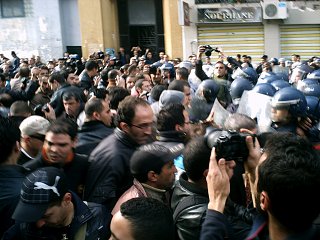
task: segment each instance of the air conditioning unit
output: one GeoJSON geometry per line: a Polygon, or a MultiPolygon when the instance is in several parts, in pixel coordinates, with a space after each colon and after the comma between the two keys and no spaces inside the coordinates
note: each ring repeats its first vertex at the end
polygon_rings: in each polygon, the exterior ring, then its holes
{"type": "Polygon", "coordinates": [[[287,3],[285,2],[280,2],[277,0],[264,0],[264,2],[261,2],[262,6],[263,14],[263,18],[266,19],[285,19],[288,17],[287,10],[287,3]]]}

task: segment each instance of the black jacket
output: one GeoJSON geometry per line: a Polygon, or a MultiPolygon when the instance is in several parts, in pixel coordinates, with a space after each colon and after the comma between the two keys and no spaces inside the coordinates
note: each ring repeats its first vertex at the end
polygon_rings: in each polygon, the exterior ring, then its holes
{"type": "Polygon", "coordinates": [[[12,97],[13,101],[21,100],[26,101],[31,100],[35,94],[39,86],[39,85],[37,82],[33,81],[31,83],[25,91],[16,91],[10,90],[6,88],[0,88],[0,94],[5,93],[9,94],[12,97]]]}
{"type": "Polygon", "coordinates": [[[21,165],[22,165],[31,160],[33,159],[31,158],[24,153],[24,152],[20,150],[20,155],[17,161],[18,164],[21,165]]]}
{"type": "Polygon", "coordinates": [[[188,140],[186,134],[182,132],[176,131],[159,131],[158,133],[157,140],[160,142],[177,144],[180,143],[187,143],[188,140]]]}
{"type": "Polygon", "coordinates": [[[204,221],[206,213],[209,200],[208,194],[206,189],[203,189],[193,183],[188,182],[188,179],[186,173],[183,173],[180,177],[175,186],[172,195],[171,203],[171,207],[174,213],[174,220],[179,238],[179,239],[183,240],[190,239],[190,240],[199,239],[202,224],[204,221]],[[181,207],[186,201],[190,201],[190,197],[193,197],[201,199],[197,202],[193,202],[193,204],[188,206],[181,207]]]}
{"type": "Polygon", "coordinates": [[[90,154],[99,143],[105,138],[113,133],[114,129],[110,128],[103,124],[103,122],[99,121],[90,121],[88,122],[84,122],[84,123],[81,128],[78,132],[78,140],[76,148],[76,152],[82,154],[90,155],[90,154]]]}
{"type": "Polygon", "coordinates": [[[107,211],[111,213],[114,206],[119,197],[133,184],[133,178],[131,174],[129,161],[136,148],[140,146],[132,140],[129,136],[118,128],[116,128],[113,134],[106,138],[94,149],[89,158],[90,164],[85,190],[84,199],[93,202],[101,203],[107,207],[107,211]]]}
{"type": "Polygon", "coordinates": [[[53,228],[47,227],[37,228],[34,224],[30,223],[16,223],[4,236],[3,240],[32,240],[36,239],[51,240],[55,240],[68,239],[73,240],[78,232],[82,225],[86,223],[87,225],[86,227],[85,240],[95,240],[99,239],[104,240],[109,238],[110,232],[108,228],[108,223],[110,220],[110,216],[106,215],[104,206],[94,203],[85,203],[75,194],[71,192],[72,196],[72,202],[74,205],[74,217],[71,223],[68,227],[60,228],[53,228]],[[63,238],[64,235],[67,238],[63,238]]]}
{"type": "Polygon", "coordinates": [[[51,164],[44,160],[43,156],[41,155],[39,156],[35,159],[28,162],[23,165],[24,167],[33,171],[39,168],[44,167],[51,166],[63,169],[65,174],[66,174],[67,180],[69,184],[69,189],[74,192],[75,192],[80,196],[82,196],[83,192],[83,188],[86,180],[87,172],[89,167],[88,156],[86,155],[74,154],[73,159],[68,163],[64,165],[56,164],[51,164]]]}
{"type": "Polygon", "coordinates": [[[91,78],[88,74],[87,70],[83,70],[79,77],[80,79],[80,83],[81,89],[85,89],[89,90],[92,87],[93,83],[93,78],[91,78]]]}
{"type": "Polygon", "coordinates": [[[22,183],[25,177],[28,173],[27,169],[26,169],[19,165],[0,165],[0,190],[1,188],[0,195],[0,238],[6,230],[12,225],[15,224],[11,217],[19,200],[22,183]]]}
{"type": "Polygon", "coordinates": [[[60,87],[60,88],[56,90],[51,98],[51,99],[50,103],[49,103],[54,110],[57,118],[62,114],[64,110],[63,101],[62,96],[63,98],[64,93],[69,92],[75,92],[78,96],[79,99],[84,103],[86,102],[86,98],[81,88],[67,84],[65,84],[60,87]]]}

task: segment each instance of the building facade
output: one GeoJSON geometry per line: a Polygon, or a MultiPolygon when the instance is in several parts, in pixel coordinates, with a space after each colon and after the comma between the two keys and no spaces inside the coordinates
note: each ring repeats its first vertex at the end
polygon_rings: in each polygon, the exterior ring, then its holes
{"type": "Polygon", "coordinates": [[[81,53],[81,43],[80,24],[78,10],[78,0],[0,0],[0,26],[1,30],[0,39],[0,52],[9,58],[11,51],[15,50],[19,57],[28,58],[34,55],[39,55],[45,60],[61,57],[64,51],[73,51],[76,53],[81,53]]]}
{"type": "MultiPolygon", "coordinates": [[[[222,48],[227,55],[234,56],[239,53],[249,55],[253,58],[253,61],[259,61],[262,55],[266,54],[270,57],[282,57],[290,59],[292,54],[299,54],[305,60],[311,57],[320,55],[320,1],[289,1],[265,0],[263,2],[251,0],[245,1],[235,1],[235,3],[229,3],[233,1],[197,0],[194,1],[182,0],[189,4],[190,12],[190,26],[183,26],[184,56],[187,56],[196,51],[196,46],[201,45],[209,45],[222,48]],[[270,4],[277,6],[270,10],[270,4]]],[[[217,54],[212,54],[213,59],[218,59],[217,54]]]]}
{"type": "MultiPolygon", "coordinates": [[[[170,58],[180,57],[185,59],[197,50],[198,45],[209,45],[222,48],[227,55],[234,56],[239,53],[250,55],[254,61],[258,61],[262,55],[266,54],[270,57],[282,57],[289,58],[293,54],[300,54],[303,59],[307,59],[315,55],[320,56],[320,1],[288,1],[266,0],[262,2],[255,0],[111,0],[0,0],[0,25],[2,32],[0,36],[0,53],[7,55],[14,49],[20,57],[29,57],[33,54],[42,56],[46,60],[63,56],[64,51],[81,54],[85,57],[94,52],[108,48],[113,48],[116,52],[122,45],[129,52],[131,47],[139,45],[145,49],[148,48],[155,52],[165,49],[170,58]],[[266,7],[270,4],[276,4],[275,8],[266,7]],[[285,14],[281,12],[285,7],[285,14]]],[[[218,58],[217,54],[212,54],[213,59],[218,58]]]]}

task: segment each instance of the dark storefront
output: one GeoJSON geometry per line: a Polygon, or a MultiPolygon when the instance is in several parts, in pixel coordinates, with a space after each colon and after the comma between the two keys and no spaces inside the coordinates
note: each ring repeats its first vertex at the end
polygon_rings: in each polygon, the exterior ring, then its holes
{"type": "Polygon", "coordinates": [[[143,47],[143,50],[147,48],[151,49],[151,51],[156,52],[164,48],[164,34],[162,8],[162,0],[118,0],[118,15],[119,25],[120,41],[120,45],[126,48],[126,50],[130,50],[132,46],[138,46],[143,47]]]}

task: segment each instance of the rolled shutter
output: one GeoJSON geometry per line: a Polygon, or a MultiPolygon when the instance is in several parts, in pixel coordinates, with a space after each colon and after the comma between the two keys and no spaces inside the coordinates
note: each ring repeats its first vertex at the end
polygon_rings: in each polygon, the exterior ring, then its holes
{"type": "MultiPolygon", "coordinates": [[[[260,58],[264,53],[264,31],[262,25],[233,25],[213,25],[207,26],[198,25],[198,45],[210,45],[213,47],[222,47],[224,52],[229,56],[233,56],[234,57],[238,54],[251,56],[253,62],[260,62],[260,58]]],[[[212,56],[214,60],[218,60],[218,54],[213,52],[212,56]]]]}

